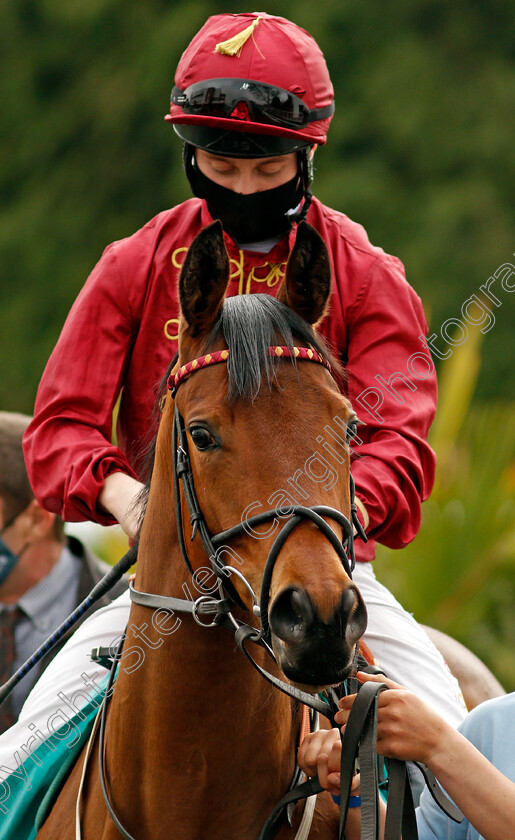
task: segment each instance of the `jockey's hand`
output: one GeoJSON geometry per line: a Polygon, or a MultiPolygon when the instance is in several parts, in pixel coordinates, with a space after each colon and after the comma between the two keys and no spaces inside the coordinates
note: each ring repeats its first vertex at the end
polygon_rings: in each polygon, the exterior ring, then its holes
{"type": "Polygon", "coordinates": [[[141,511],[140,495],[144,485],[132,477],[122,472],[116,472],[106,477],[103,489],[99,495],[99,502],[107,511],[113,515],[129,538],[133,541],[137,536],[141,520],[141,511]]]}
{"type": "MultiPolygon", "coordinates": [[[[357,678],[362,683],[369,681],[386,683],[391,690],[380,692],[378,699],[378,708],[377,750],[378,754],[402,760],[420,761],[429,765],[432,758],[439,750],[448,733],[454,731],[440,716],[416,695],[404,687],[380,675],[369,675],[358,671],[357,678]]],[[[340,711],[335,716],[335,721],[342,726],[343,731],[356,695],[350,695],[339,700],[340,711]]]]}
{"type": "Polygon", "coordinates": [[[322,786],[333,795],[338,795],[340,790],[340,767],[341,745],[340,734],[337,728],[325,729],[306,735],[299,749],[297,759],[299,765],[308,777],[317,775],[322,786]]]}

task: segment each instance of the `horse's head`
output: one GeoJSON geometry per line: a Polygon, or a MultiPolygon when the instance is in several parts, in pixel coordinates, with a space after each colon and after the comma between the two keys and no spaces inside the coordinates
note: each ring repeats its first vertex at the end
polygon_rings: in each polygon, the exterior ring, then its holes
{"type": "MultiPolygon", "coordinates": [[[[346,430],[352,430],[356,418],[348,401],[342,395],[328,367],[339,367],[311,326],[323,316],[330,292],[330,267],[326,246],[313,228],[301,223],[277,300],[267,295],[248,295],[224,299],[229,279],[229,263],[219,222],[199,233],[189,250],[180,277],[181,323],[179,333],[179,358],[173,379],[175,403],[170,395],[166,403],[162,426],[169,431],[174,411],[180,422],[198,503],[210,536],[244,524],[215,542],[217,559],[238,570],[229,579],[252,616],[259,612],[252,603],[251,591],[261,595],[261,618],[283,672],[293,682],[313,688],[341,682],[350,670],[354,648],[366,625],[366,612],[361,596],[350,578],[342,541],[351,546],[349,477],[349,449],[345,439],[346,430]],[[320,509],[318,518],[301,513],[293,528],[292,507],[326,506],[344,514],[338,518],[320,509]],[[283,528],[292,528],[283,544],[274,542],[283,528]],[[254,517],[271,509],[272,513],[261,522],[254,517]]],[[[210,565],[199,536],[190,542],[192,527],[184,493],[181,488],[183,528],[193,569],[210,565]]],[[[157,455],[164,448],[161,464],[169,457],[170,438],[159,435],[157,455]]]]}

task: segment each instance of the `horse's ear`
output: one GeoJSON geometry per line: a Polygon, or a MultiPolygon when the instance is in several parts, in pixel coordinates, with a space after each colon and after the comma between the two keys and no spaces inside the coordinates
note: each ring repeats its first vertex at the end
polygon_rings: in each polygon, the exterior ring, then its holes
{"type": "Polygon", "coordinates": [[[277,298],[288,306],[310,324],[314,324],[320,320],[324,313],[331,289],[331,267],[327,248],[324,241],[318,232],[308,223],[301,221],[298,226],[296,240],[288,260],[285,277],[278,293],[277,298]]]}
{"type": "Polygon", "coordinates": [[[189,248],[181,270],[179,285],[179,294],[181,311],[187,323],[187,331],[192,338],[209,332],[219,316],[229,280],[229,259],[223,238],[223,229],[220,221],[215,221],[196,236],[189,248]]]}

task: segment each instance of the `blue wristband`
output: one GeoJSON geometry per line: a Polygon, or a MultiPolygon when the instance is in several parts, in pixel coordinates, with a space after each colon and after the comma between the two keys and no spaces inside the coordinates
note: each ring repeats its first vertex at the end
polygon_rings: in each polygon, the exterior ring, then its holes
{"type": "MultiPolygon", "coordinates": [[[[350,808],[354,808],[361,807],[361,796],[350,796],[348,806],[350,808]]],[[[334,802],[340,807],[340,796],[336,796],[332,796],[334,802]]]]}

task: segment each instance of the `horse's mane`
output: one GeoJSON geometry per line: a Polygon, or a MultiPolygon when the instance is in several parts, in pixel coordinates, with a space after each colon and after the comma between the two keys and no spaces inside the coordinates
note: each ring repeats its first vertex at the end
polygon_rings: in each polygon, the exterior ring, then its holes
{"type": "MultiPolygon", "coordinates": [[[[269,295],[260,293],[226,298],[220,317],[206,340],[201,352],[206,355],[220,338],[224,339],[229,349],[227,398],[231,401],[255,399],[264,381],[271,389],[276,379],[275,368],[281,357],[268,355],[269,346],[278,344],[292,348],[296,340],[320,353],[329,363],[337,381],[345,381],[344,370],[322,337],[316,333],[312,326],[284,304],[269,295]]],[[[153,468],[157,435],[156,431],[142,458],[143,474],[148,477],[140,500],[146,504],[153,468]]],[[[153,418],[159,415],[163,399],[166,394],[169,375],[175,363],[174,357],[159,386],[153,418]]],[[[298,367],[295,357],[281,361],[298,367]]]]}

